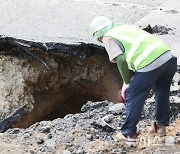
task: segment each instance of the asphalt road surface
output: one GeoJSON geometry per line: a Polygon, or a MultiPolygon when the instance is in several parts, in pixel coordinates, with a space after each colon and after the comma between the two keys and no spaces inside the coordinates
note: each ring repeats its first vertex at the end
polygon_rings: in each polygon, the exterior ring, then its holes
{"type": "MultiPolygon", "coordinates": [[[[99,15],[103,15],[108,17],[114,22],[120,22],[128,24],[133,24],[138,26],[145,27],[149,24],[152,26],[158,25],[159,26],[164,26],[172,29],[168,34],[164,35],[156,35],[159,37],[170,46],[172,50],[176,51],[177,56],[180,56],[180,6],[178,0],[155,0],[151,1],[141,0],[121,0],[114,0],[110,1],[106,0],[37,0],[39,1],[31,0],[0,0],[0,35],[13,37],[28,40],[42,42],[59,42],[63,43],[70,44],[81,42],[88,43],[96,43],[93,39],[90,34],[89,25],[93,18],[99,15]]],[[[178,60],[179,65],[180,64],[180,60],[178,60]]]]}

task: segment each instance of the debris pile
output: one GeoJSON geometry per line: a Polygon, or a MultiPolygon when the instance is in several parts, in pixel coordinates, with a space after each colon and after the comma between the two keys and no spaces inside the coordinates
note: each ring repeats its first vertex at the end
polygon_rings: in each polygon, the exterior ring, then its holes
{"type": "Polygon", "coordinates": [[[149,25],[146,27],[142,29],[152,34],[155,34],[153,33],[160,35],[166,35],[173,32],[173,29],[165,27],[166,26],[159,26],[157,25],[153,26],[149,25]]]}
{"type": "MultiPolygon", "coordinates": [[[[26,129],[20,129],[18,128],[10,129],[4,133],[1,139],[0,138],[2,145],[8,137],[11,145],[16,141],[18,141],[22,148],[23,152],[30,153],[57,153],[61,151],[67,151],[71,154],[95,153],[99,153],[103,154],[106,150],[107,153],[115,154],[119,152],[135,150],[135,148],[125,147],[118,142],[114,136],[115,136],[116,131],[119,131],[124,121],[125,117],[125,112],[123,104],[114,104],[108,101],[94,102],[88,101],[81,109],[82,113],[72,114],[67,115],[63,118],[59,118],[52,121],[44,121],[38,122],[26,129]]],[[[142,114],[141,120],[138,126],[138,129],[144,129],[149,124],[149,120],[153,120],[154,117],[149,117],[149,114],[145,113],[147,114],[142,114]]],[[[144,110],[147,111],[153,111],[154,105],[149,105],[147,101],[144,110]]],[[[176,135],[178,132],[178,128],[177,130],[176,135]]]]}

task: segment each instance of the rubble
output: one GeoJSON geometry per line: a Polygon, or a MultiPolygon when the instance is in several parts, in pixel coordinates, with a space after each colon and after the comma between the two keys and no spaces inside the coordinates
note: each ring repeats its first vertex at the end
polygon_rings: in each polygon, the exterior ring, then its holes
{"type": "MultiPolygon", "coordinates": [[[[112,114],[112,107],[120,105],[115,105],[107,101],[93,102],[90,101],[84,105],[81,110],[83,111],[82,113],[72,114],[67,115],[63,118],[59,118],[52,121],[44,121],[38,122],[26,129],[21,129],[17,128],[13,129],[10,129],[3,134],[3,138],[1,136],[1,141],[5,142],[3,139],[8,137],[13,141],[18,139],[23,148],[26,147],[26,153],[58,153],[60,150],[66,152],[74,154],[81,153],[86,153],[97,152],[101,153],[105,152],[113,153],[122,152],[123,149],[130,152],[133,148],[123,147],[114,137],[116,131],[119,131],[124,121],[122,117],[126,114],[124,111],[120,113],[112,114]],[[99,122],[104,118],[106,123],[99,122]],[[99,147],[96,146],[98,143],[99,147]]],[[[143,129],[152,121],[154,117],[149,117],[149,114],[143,112],[140,122],[137,129],[143,129]]],[[[146,101],[145,109],[147,112],[150,108],[154,108],[154,104],[149,104],[146,101]]],[[[179,130],[176,130],[176,137],[177,135],[179,130]]],[[[173,149],[172,152],[177,150],[173,149]]],[[[174,144],[178,146],[178,143],[174,144]]]]}
{"type": "Polygon", "coordinates": [[[165,35],[170,34],[168,33],[173,33],[174,35],[173,30],[172,28],[168,28],[164,26],[160,26],[156,25],[152,27],[151,25],[147,25],[147,27],[143,28],[142,29],[152,34],[165,35]]]}

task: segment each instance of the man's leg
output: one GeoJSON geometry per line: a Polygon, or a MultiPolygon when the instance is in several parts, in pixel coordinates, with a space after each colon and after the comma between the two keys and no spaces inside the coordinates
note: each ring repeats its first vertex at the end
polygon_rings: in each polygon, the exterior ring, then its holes
{"type": "Polygon", "coordinates": [[[124,124],[121,129],[123,135],[127,137],[127,136],[131,136],[135,134],[136,132],[136,126],[142,113],[144,102],[146,99],[150,91],[150,90],[155,82],[159,72],[158,70],[154,70],[156,71],[144,72],[136,72],[133,76],[131,80],[130,84],[126,92],[126,120],[124,124]]]}
{"type": "Polygon", "coordinates": [[[156,111],[155,109],[156,115],[156,120],[157,124],[168,125],[169,123],[169,116],[170,108],[169,99],[170,87],[172,80],[173,77],[177,69],[177,59],[175,58],[173,58],[167,62],[164,67],[164,69],[158,78],[155,84],[155,97],[156,111]]]}

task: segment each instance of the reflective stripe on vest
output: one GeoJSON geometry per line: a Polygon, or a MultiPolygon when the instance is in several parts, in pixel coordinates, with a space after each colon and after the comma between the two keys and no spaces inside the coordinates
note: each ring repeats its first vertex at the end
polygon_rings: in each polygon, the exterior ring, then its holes
{"type": "Polygon", "coordinates": [[[170,50],[169,47],[155,37],[153,35],[142,30],[133,26],[123,25],[111,29],[104,35],[115,39],[121,42],[123,45],[125,49],[124,55],[126,56],[126,60],[128,64],[129,69],[135,71],[138,69],[140,69],[148,65],[152,62],[157,58],[167,51],[170,50]]]}
{"type": "MultiPolygon", "coordinates": [[[[142,41],[146,38],[150,36],[150,34],[149,33],[145,33],[145,34],[139,36],[141,37],[137,38],[138,39],[134,41],[126,57],[126,60],[129,65],[131,60],[131,59],[137,49],[142,41]]],[[[131,67],[130,65],[129,67],[131,67]]]]}
{"type": "Polygon", "coordinates": [[[131,44],[135,43],[134,42],[134,39],[130,37],[126,36],[122,34],[119,34],[119,37],[123,39],[125,41],[131,44]]]}
{"type": "Polygon", "coordinates": [[[137,70],[137,66],[141,63],[143,59],[145,59],[146,56],[148,56],[148,54],[158,47],[164,44],[162,43],[164,42],[159,41],[151,45],[147,48],[146,47],[146,51],[145,49],[144,52],[140,54],[136,60],[135,59],[134,65],[136,70],[137,70]]]}

